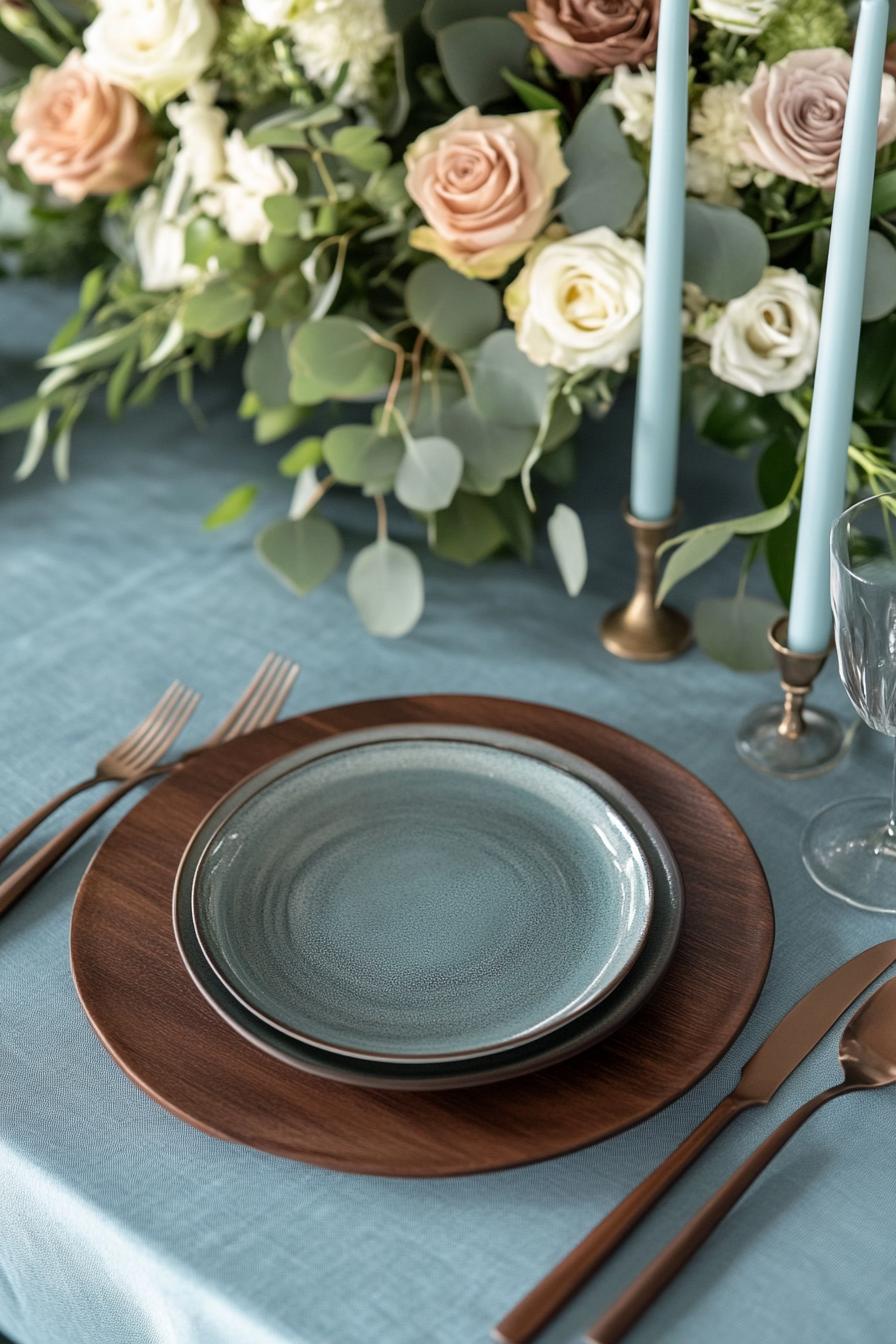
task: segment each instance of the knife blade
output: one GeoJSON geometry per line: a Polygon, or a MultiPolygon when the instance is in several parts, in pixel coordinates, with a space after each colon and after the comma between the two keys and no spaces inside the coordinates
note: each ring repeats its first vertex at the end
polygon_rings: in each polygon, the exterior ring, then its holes
{"type": "Polygon", "coordinates": [[[725,1126],[743,1110],[768,1103],[779,1088],[860,994],[896,961],[896,939],[889,939],[861,952],[829,974],[805,994],[782,1018],[742,1069],[738,1084],[679,1146],[567,1254],[492,1330],[492,1337],[504,1344],[528,1344],[591,1276],[725,1126]]]}

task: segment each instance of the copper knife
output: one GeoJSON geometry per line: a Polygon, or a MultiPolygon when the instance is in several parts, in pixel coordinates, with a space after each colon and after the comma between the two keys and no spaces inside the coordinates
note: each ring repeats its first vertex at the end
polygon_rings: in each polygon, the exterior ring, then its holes
{"type": "Polygon", "coordinates": [[[585,1283],[699,1155],[739,1112],[766,1103],[861,993],[896,961],[896,938],[870,947],[839,967],[808,991],[787,1013],[744,1066],[735,1089],[718,1103],[701,1124],[648,1176],[595,1227],[493,1328],[492,1336],[503,1344],[528,1344],[585,1283]]]}

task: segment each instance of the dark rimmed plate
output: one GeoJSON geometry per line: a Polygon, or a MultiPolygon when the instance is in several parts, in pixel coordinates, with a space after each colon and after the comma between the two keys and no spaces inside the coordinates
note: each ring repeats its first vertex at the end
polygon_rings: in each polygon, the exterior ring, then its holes
{"type": "Polygon", "coordinates": [[[299,758],[307,764],[348,748],[375,743],[430,740],[466,742],[521,753],[560,769],[597,791],[617,809],[643,848],[652,875],[654,892],[654,916],[640,956],[620,984],[598,1006],[545,1036],[500,1053],[464,1061],[400,1063],[343,1058],[290,1037],[251,1013],[231,995],[204,957],[192,925],[191,892],[199,857],[218,829],[217,809],[196,832],[177,878],[174,903],[175,932],[184,962],[201,992],[229,1024],[264,1050],[297,1067],[344,1082],[367,1086],[424,1090],[476,1085],[539,1069],[586,1048],[613,1031],[636,1010],[659,981],[673,953],[681,921],[683,893],[676,863],[660,830],[636,801],[610,777],[585,761],[547,743],[513,734],[456,726],[424,725],[370,730],[327,739],[290,758],[293,770],[299,758]]]}

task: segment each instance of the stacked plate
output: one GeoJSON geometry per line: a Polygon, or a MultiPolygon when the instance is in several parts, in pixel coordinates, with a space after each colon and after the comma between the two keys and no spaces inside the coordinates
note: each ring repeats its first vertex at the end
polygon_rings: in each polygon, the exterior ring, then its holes
{"type": "Polygon", "coordinates": [[[356,1085],[421,1090],[483,1084],[545,1067],[603,1039],[636,1011],[660,980],[674,951],[682,916],[682,884],[673,856],[659,828],[633,796],[591,763],[540,740],[492,730],[425,724],[343,734],[290,754],[245,780],[212,810],[192,839],[179,869],[174,898],[174,925],[182,957],[198,988],[229,1025],[268,1052],[301,1069],[356,1085]]]}

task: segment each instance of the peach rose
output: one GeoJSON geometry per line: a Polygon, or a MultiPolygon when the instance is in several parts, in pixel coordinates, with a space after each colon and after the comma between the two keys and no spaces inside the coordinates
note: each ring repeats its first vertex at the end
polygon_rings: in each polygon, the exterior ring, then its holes
{"type": "Polygon", "coordinates": [[[658,36],[659,0],[527,0],[527,13],[510,15],[523,29],[532,42],[540,47],[561,73],[573,77],[584,77],[596,73],[608,73],[620,65],[654,64],[658,36]]]}
{"type": "MultiPolygon", "coordinates": [[[[828,190],[835,186],[852,61],[850,54],[838,47],[794,51],[770,67],[760,64],[752,83],[742,95],[749,138],[743,146],[747,161],[789,179],[828,190]]],[[[878,146],[896,140],[896,81],[887,73],[882,80],[878,130],[878,146]]]]}
{"type": "Polygon", "coordinates": [[[18,136],[9,150],[9,161],[20,164],[32,182],[52,186],[57,195],[75,203],[90,195],[104,195],[137,185],[149,178],[155,158],[155,144],[146,114],[131,93],[103,80],[85,63],[79,52],[71,51],[58,68],[35,67],[16,107],[12,125],[18,136]]]}
{"type": "Polygon", "coordinates": [[[462,274],[490,279],[503,275],[512,262],[521,257],[547,221],[556,189],[569,174],[561,153],[556,114],[552,111],[539,111],[507,116],[483,116],[474,108],[467,108],[443,125],[421,135],[406,151],[407,191],[422,211],[428,225],[413,230],[410,241],[415,248],[436,254],[462,274]]]}

